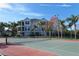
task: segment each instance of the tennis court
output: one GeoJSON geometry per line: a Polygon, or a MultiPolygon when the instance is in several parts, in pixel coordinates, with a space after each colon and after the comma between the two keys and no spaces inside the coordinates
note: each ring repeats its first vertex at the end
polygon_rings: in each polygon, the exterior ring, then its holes
{"type": "MultiPolygon", "coordinates": [[[[49,39],[51,38],[8,38],[8,42],[10,43],[17,44],[20,46],[20,45],[24,47],[28,47],[40,50],[52,52],[50,53],[54,53],[53,52],[58,56],[79,56],[79,40],[67,40],[54,38],[49,39]]],[[[1,37],[0,42],[5,42],[5,40],[6,39],[2,38],[1,37]]]]}

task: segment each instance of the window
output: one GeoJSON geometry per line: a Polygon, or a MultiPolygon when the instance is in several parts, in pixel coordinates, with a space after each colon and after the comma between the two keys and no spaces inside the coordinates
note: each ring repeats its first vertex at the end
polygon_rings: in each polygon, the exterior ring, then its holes
{"type": "Polygon", "coordinates": [[[30,30],[30,28],[27,29],[30,30]]]}
{"type": "Polygon", "coordinates": [[[25,28],[25,31],[27,31],[27,28],[25,28]]]}
{"type": "Polygon", "coordinates": [[[44,28],[42,28],[42,31],[44,31],[44,28]]]}
{"type": "Polygon", "coordinates": [[[22,27],[22,31],[24,31],[24,27],[22,27]]]}
{"type": "Polygon", "coordinates": [[[29,21],[26,21],[25,24],[29,24],[29,21]]]}
{"type": "Polygon", "coordinates": [[[24,36],[24,32],[20,33],[24,36]]]}
{"type": "Polygon", "coordinates": [[[24,26],[24,22],[22,22],[23,27],[24,26]]]}
{"type": "Polygon", "coordinates": [[[31,29],[29,28],[25,28],[25,31],[29,31],[31,29]]]}

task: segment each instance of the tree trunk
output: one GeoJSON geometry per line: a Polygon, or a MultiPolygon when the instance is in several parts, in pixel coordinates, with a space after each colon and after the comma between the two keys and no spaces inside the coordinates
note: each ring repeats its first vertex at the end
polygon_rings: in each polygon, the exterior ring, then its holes
{"type": "Polygon", "coordinates": [[[49,37],[51,41],[51,31],[49,31],[49,37]]]}
{"type": "Polygon", "coordinates": [[[71,32],[71,35],[70,36],[72,40],[72,30],[71,32]]]}
{"type": "Polygon", "coordinates": [[[63,36],[63,34],[62,25],[60,29],[61,29],[61,40],[63,36]]]}
{"type": "Polygon", "coordinates": [[[60,27],[59,26],[59,21],[57,25],[57,30],[58,38],[59,40],[59,31],[60,27]]]}
{"type": "MultiPolygon", "coordinates": [[[[71,40],[72,38],[72,32],[71,30],[70,34],[71,40]]],[[[71,29],[72,31],[72,28],[71,29]]]]}
{"type": "Polygon", "coordinates": [[[75,40],[76,38],[76,24],[74,24],[75,29],[74,33],[75,31],[75,40]]]}
{"type": "Polygon", "coordinates": [[[6,46],[8,44],[7,41],[7,36],[6,38],[5,42],[6,40],[6,46]]]}
{"type": "Polygon", "coordinates": [[[58,31],[58,40],[59,38],[59,29],[58,31]]]}
{"type": "Polygon", "coordinates": [[[44,31],[45,35],[46,38],[47,36],[47,31],[44,31]]]}
{"type": "Polygon", "coordinates": [[[61,40],[63,36],[62,33],[62,29],[61,31],[61,40]]]}

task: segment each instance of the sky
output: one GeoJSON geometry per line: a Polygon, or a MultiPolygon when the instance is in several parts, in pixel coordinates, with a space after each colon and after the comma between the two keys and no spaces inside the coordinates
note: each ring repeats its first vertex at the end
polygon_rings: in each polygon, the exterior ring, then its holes
{"type": "Polygon", "coordinates": [[[57,15],[59,19],[63,20],[68,17],[70,17],[73,13],[75,15],[79,15],[79,4],[75,3],[77,4],[73,3],[0,3],[0,22],[12,22],[24,19],[27,17],[30,18],[47,18],[45,19],[50,20],[52,16],[57,15]]]}

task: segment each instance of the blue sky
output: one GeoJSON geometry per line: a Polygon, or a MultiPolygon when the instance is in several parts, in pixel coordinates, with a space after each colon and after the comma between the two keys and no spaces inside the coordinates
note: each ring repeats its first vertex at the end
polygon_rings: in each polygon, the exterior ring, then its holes
{"type": "Polygon", "coordinates": [[[2,5],[0,2],[0,22],[6,22],[13,21],[11,22],[21,20],[27,17],[32,18],[45,18],[49,20],[50,20],[51,17],[55,15],[58,15],[58,18],[63,20],[64,19],[72,15],[72,14],[77,15],[79,15],[79,4],[75,3],[77,4],[73,3],[75,4],[71,4],[63,3],[64,4],[60,3],[35,3],[37,4],[32,3],[28,4],[30,3],[8,3],[10,4],[6,3],[2,3],[2,5]]]}

